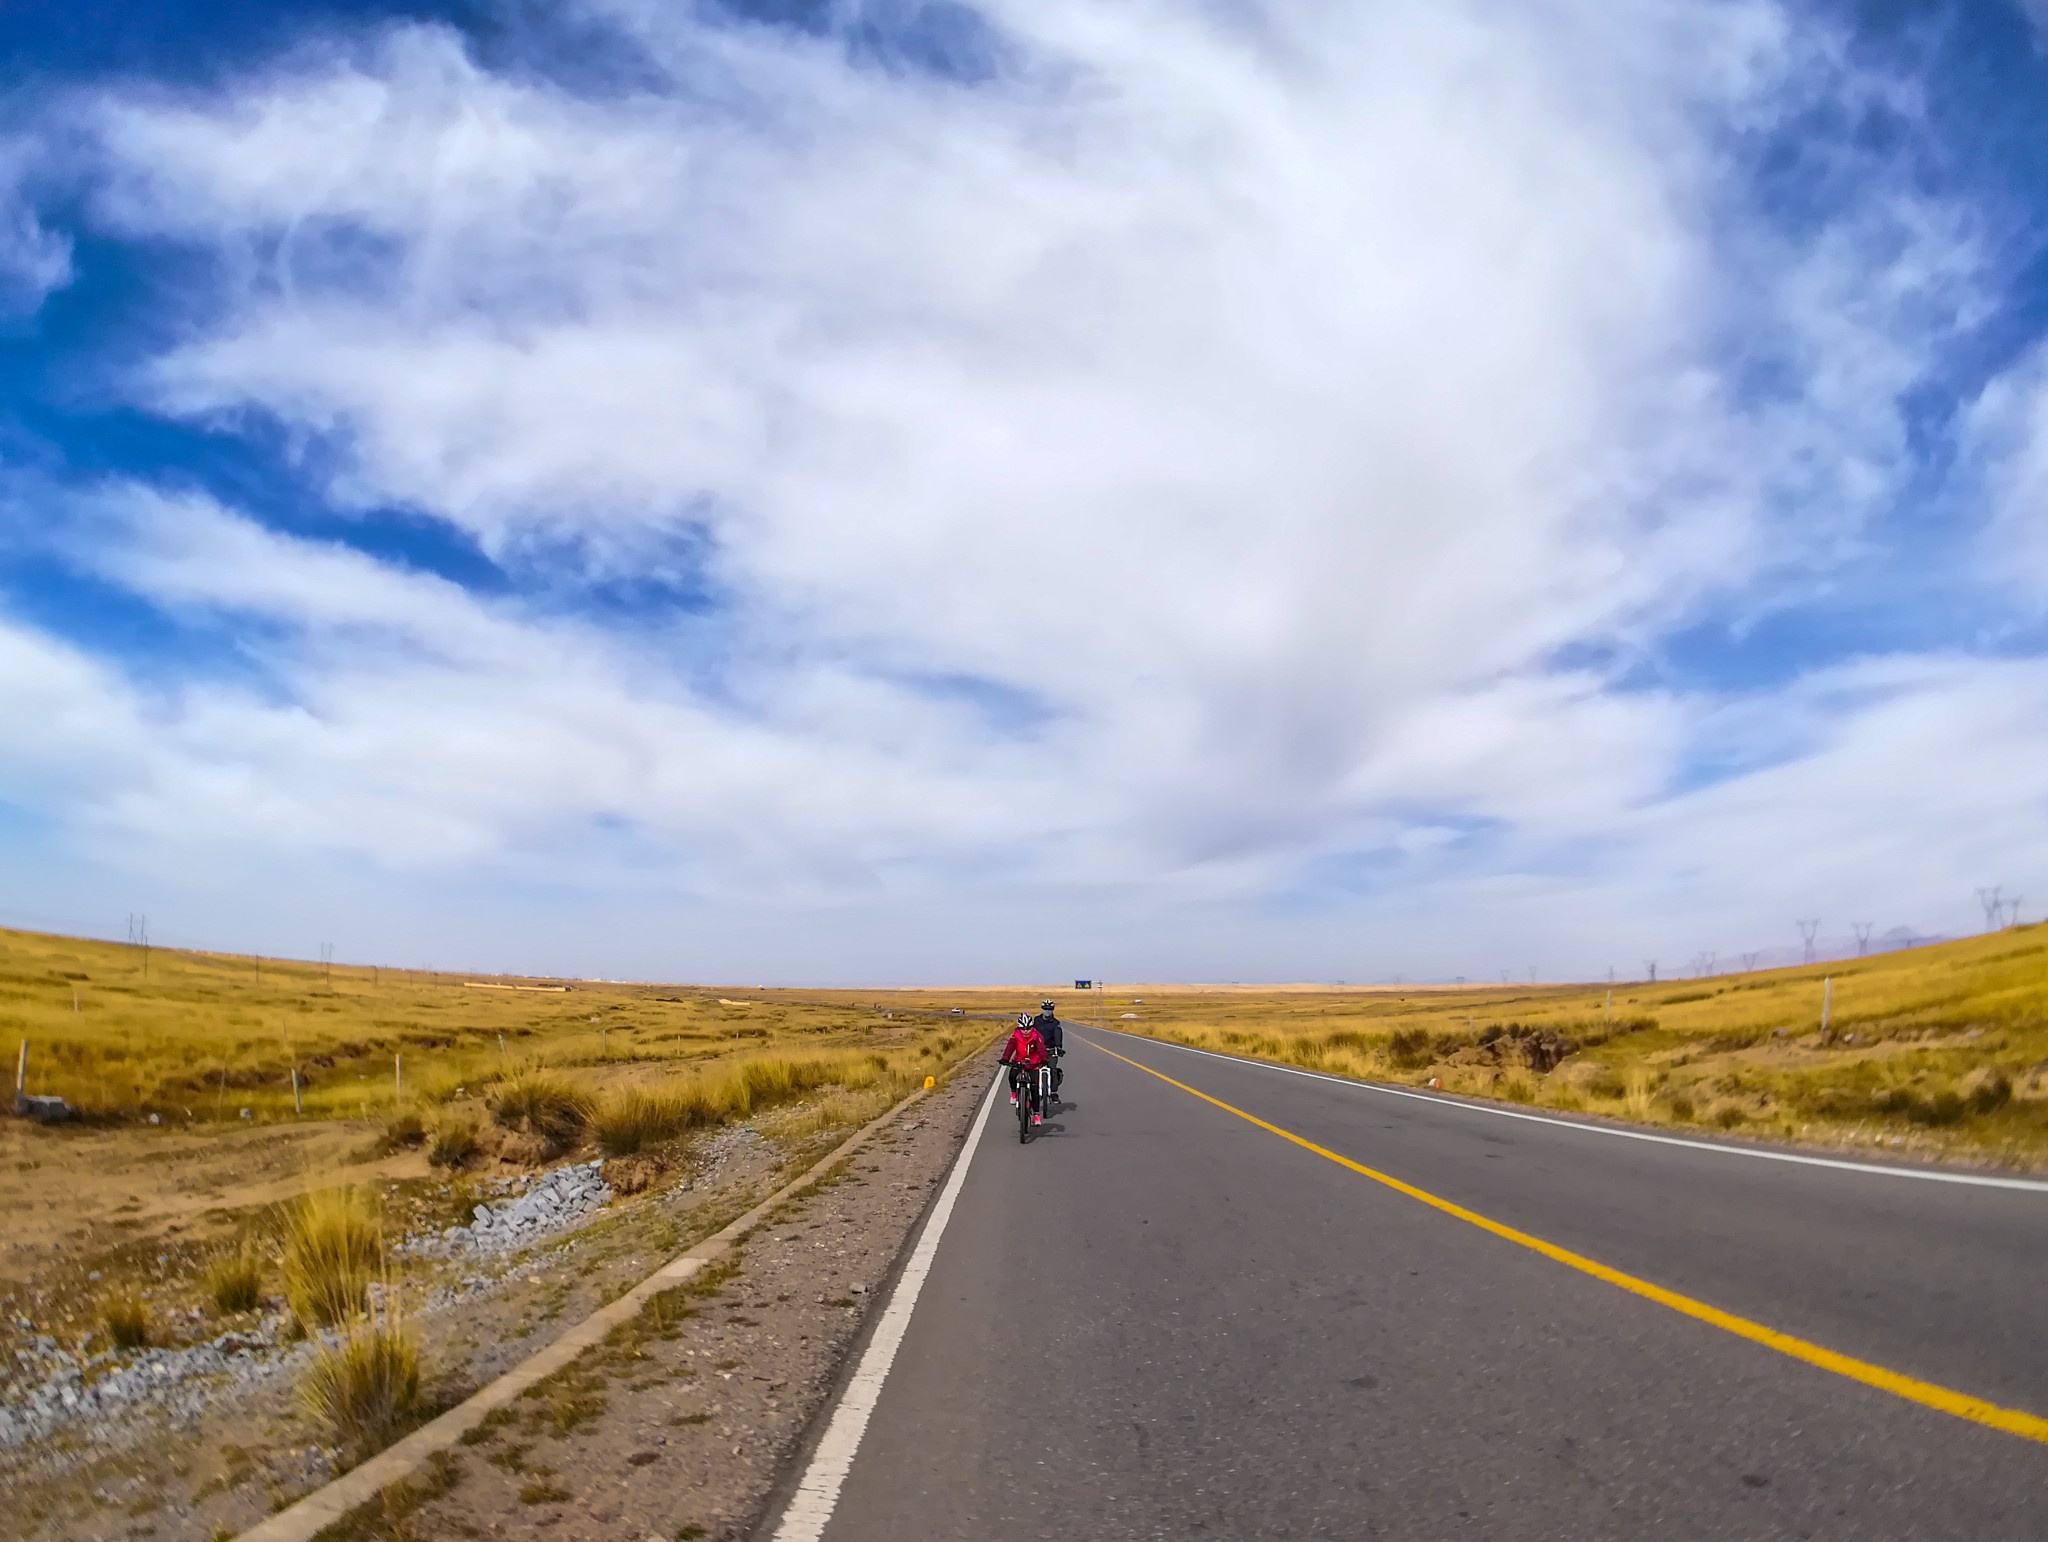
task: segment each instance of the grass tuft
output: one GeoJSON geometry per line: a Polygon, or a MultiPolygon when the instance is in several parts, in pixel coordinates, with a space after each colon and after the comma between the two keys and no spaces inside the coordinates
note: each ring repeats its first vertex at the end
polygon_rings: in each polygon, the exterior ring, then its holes
{"type": "Polygon", "coordinates": [[[148,1346],[150,1326],[147,1305],[138,1294],[130,1292],[111,1297],[103,1308],[103,1322],[113,1346],[122,1349],[135,1349],[148,1346]]]}
{"type": "Polygon", "coordinates": [[[504,1128],[532,1135],[556,1149],[564,1149],[580,1138],[595,1112],[591,1097],[558,1075],[531,1069],[515,1074],[498,1088],[489,1105],[493,1119],[504,1128]]]}
{"type": "Polygon", "coordinates": [[[428,1154],[429,1165],[450,1169],[461,1168],[473,1159],[480,1148],[476,1124],[468,1120],[450,1119],[437,1125],[428,1154]]]}
{"type": "Polygon", "coordinates": [[[368,1285],[382,1267],[382,1231],[364,1198],[354,1190],[329,1189],[308,1194],[287,1212],[283,1266],[286,1296],[298,1321],[308,1328],[348,1323],[364,1311],[368,1285]]]}
{"type": "Polygon", "coordinates": [[[218,1256],[210,1262],[203,1276],[203,1288],[220,1314],[231,1315],[255,1309],[261,1302],[262,1260],[246,1243],[234,1250],[218,1256]]]}
{"type": "Polygon", "coordinates": [[[363,1319],[339,1343],[321,1352],[299,1381],[297,1394],[301,1407],[359,1458],[375,1452],[406,1423],[418,1406],[420,1372],[418,1348],[408,1329],[388,1319],[363,1319]]]}
{"type": "Polygon", "coordinates": [[[591,1130],[601,1150],[613,1157],[634,1155],[646,1144],[673,1137],[697,1123],[707,1122],[703,1101],[684,1092],[629,1088],[605,1098],[598,1106],[592,1119],[591,1130]]]}

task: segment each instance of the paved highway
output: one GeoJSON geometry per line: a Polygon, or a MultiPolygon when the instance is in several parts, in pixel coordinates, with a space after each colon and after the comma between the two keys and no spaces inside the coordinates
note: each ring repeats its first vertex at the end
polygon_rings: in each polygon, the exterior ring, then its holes
{"type": "Polygon", "coordinates": [[[843,1410],[826,1442],[839,1458],[812,1463],[799,1504],[763,1534],[851,1542],[1140,1538],[1645,1539],[2048,1539],[2048,1422],[2048,1348],[2048,1192],[1913,1180],[1634,1140],[1278,1071],[1122,1035],[1069,1029],[1069,1106],[1025,1147],[1004,1107],[988,1120],[934,1216],[945,1224],[908,1268],[864,1369],[873,1410],[863,1429],[843,1410]],[[1340,1163],[1334,1155],[1524,1235],[1518,1241],[1340,1163]],[[1620,1273],[1620,1283],[1537,1250],[1535,1241],[1620,1273]],[[1741,1334],[1791,1334],[1793,1353],[1741,1334]]]}

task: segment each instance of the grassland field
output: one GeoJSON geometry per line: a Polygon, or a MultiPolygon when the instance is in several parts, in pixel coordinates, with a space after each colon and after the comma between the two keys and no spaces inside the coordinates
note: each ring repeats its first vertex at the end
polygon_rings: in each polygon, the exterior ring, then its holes
{"type": "Polygon", "coordinates": [[[707,1126],[753,1123],[795,1160],[816,1151],[993,1037],[996,1025],[876,1007],[873,1000],[802,1001],[784,993],[427,973],[159,949],[0,930],[0,1047],[14,1064],[26,1044],[26,1091],[65,1099],[76,1117],[55,1125],[0,1118],[0,1354],[9,1353],[18,1329],[98,1342],[110,1301],[133,1289],[148,1296],[159,1343],[218,1331],[203,1280],[225,1247],[252,1246],[274,1257],[290,1207],[306,1194],[344,1186],[372,1195],[386,1233],[416,1232],[466,1218],[484,1180],[576,1157],[632,1157],[676,1173],[707,1126]]]}
{"type": "MultiPolygon", "coordinates": [[[[993,1017],[1033,1005],[1046,988],[823,991],[507,979],[168,951],[7,930],[0,933],[0,1047],[28,1046],[27,1091],[64,1097],[80,1116],[64,1126],[0,1120],[0,1349],[12,1315],[92,1319],[110,1282],[143,1280],[164,1299],[183,1299],[224,1241],[275,1232],[283,1206],[312,1189],[341,1182],[374,1187],[397,1225],[416,1228],[461,1215],[481,1174],[542,1165],[572,1152],[617,1156],[646,1142],[655,1159],[705,1125],[751,1119],[793,1143],[847,1127],[995,1036],[993,1017]],[[573,1093],[582,1123],[550,1140],[505,1111],[541,1083],[573,1093]],[[479,1141],[431,1167],[447,1130],[479,1141]]],[[[1792,969],[1607,987],[1113,988],[1091,995],[1052,990],[1066,1019],[1291,1065],[1635,1122],[2027,1169],[2048,1165],[2048,928],[2023,928],[1912,950],[1792,969]]],[[[1087,1051],[1076,1049],[1069,1075],[1086,1079],[1087,1051]]]]}

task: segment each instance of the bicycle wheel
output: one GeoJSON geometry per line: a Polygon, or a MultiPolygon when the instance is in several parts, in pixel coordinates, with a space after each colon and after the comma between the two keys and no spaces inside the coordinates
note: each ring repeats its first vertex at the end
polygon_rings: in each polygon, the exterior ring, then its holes
{"type": "Polygon", "coordinates": [[[1031,1117],[1031,1099],[1028,1092],[1019,1097],[1017,1106],[1019,1137],[1020,1143],[1028,1142],[1030,1137],[1031,1117]]]}

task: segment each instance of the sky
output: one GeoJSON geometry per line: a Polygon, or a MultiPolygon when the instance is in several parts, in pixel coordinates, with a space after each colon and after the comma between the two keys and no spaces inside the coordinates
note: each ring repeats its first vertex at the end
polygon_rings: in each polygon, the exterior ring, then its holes
{"type": "Polygon", "coordinates": [[[464,969],[770,984],[1175,980],[1602,979],[1797,956],[1803,919],[1837,952],[1859,926],[1902,937],[1979,930],[1984,886],[2048,912],[2048,1],[1933,4],[1659,0],[566,0],[552,5],[13,0],[0,26],[0,923],[117,937],[141,914],[158,943],[464,969]]]}

